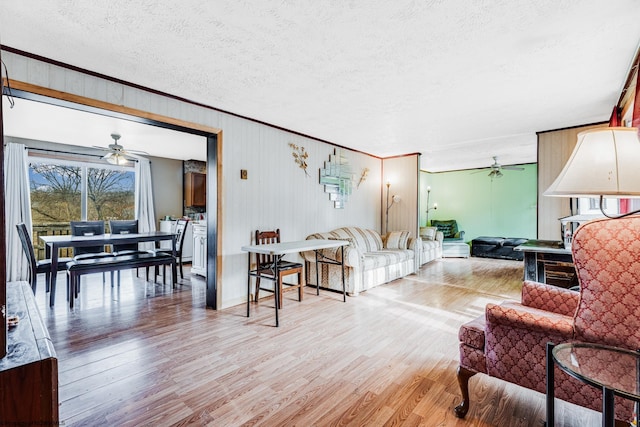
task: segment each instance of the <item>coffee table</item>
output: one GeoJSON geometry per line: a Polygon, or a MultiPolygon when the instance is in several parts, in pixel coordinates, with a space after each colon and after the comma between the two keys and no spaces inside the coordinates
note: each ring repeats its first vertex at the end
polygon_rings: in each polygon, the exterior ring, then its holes
{"type": "Polygon", "coordinates": [[[640,402],[640,352],[597,344],[573,342],[556,345],[547,343],[547,417],[546,426],[554,426],[554,364],[557,364],[560,369],[579,380],[594,387],[601,389],[603,393],[602,426],[607,427],[613,427],[615,422],[614,411],[614,395],[640,402]]]}

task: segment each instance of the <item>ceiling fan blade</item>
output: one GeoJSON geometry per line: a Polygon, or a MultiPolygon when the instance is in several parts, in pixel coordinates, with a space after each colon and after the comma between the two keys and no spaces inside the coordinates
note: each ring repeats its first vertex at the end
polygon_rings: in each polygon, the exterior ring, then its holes
{"type": "Polygon", "coordinates": [[[106,147],[96,146],[94,145],[90,147],[104,151],[113,151],[110,148],[106,147]]]}
{"type": "Polygon", "coordinates": [[[515,170],[522,171],[526,169],[524,167],[512,166],[502,166],[502,169],[511,170],[515,170]]]}
{"type": "Polygon", "coordinates": [[[125,149],[124,151],[127,153],[130,153],[140,155],[148,156],[150,155],[148,152],[140,150],[125,149]]]}
{"type": "Polygon", "coordinates": [[[125,151],[124,153],[121,153],[122,156],[132,160],[143,159],[147,159],[147,157],[137,154],[134,153],[129,151],[125,151]]]}

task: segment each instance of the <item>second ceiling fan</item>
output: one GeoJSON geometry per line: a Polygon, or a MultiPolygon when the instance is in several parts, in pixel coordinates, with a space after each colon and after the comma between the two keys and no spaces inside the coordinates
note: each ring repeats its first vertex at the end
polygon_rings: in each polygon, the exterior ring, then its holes
{"type": "Polygon", "coordinates": [[[490,166],[491,170],[488,175],[491,178],[499,178],[503,176],[502,170],[515,170],[522,171],[526,168],[523,167],[506,165],[504,166],[498,163],[497,156],[493,156],[494,163],[490,166]]]}

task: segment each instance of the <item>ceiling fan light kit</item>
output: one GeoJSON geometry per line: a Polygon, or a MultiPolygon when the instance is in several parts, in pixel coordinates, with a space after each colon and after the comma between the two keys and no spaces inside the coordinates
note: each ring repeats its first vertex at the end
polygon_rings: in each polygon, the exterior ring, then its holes
{"type": "Polygon", "coordinates": [[[112,133],[111,136],[114,142],[106,147],[95,146],[93,147],[105,151],[109,152],[103,156],[102,159],[111,164],[118,165],[124,165],[131,161],[144,158],[144,156],[149,154],[145,152],[136,150],[125,150],[123,146],[117,143],[121,136],[119,133],[112,133]]]}

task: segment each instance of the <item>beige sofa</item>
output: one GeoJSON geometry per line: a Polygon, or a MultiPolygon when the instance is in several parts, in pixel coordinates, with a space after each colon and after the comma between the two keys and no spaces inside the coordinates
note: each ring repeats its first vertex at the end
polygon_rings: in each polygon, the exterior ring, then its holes
{"type": "Polygon", "coordinates": [[[438,231],[436,227],[420,227],[420,236],[422,248],[419,264],[421,266],[429,262],[442,257],[443,253],[443,241],[444,237],[442,232],[438,231]]]}
{"type": "MultiPolygon", "coordinates": [[[[322,239],[345,240],[349,241],[349,245],[344,247],[345,284],[347,293],[352,296],[356,296],[360,292],[405,276],[415,272],[416,266],[416,245],[420,244],[420,239],[412,239],[409,232],[393,232],[383,236],[373,230],[354,227],[342,227],[329,232],[310,234],[307,239],[322,239]]],[[[320,287],[334,290],[342,291],[341,272],[341,265],[320,264],[320,287]]],[[[306,283],[316,285],[315,251],[309,251],[301,253],[305,261],[306,283]]],[[[341,257],[341,248],[322,251],[326,257],[340,261],[341,257]]]]}

